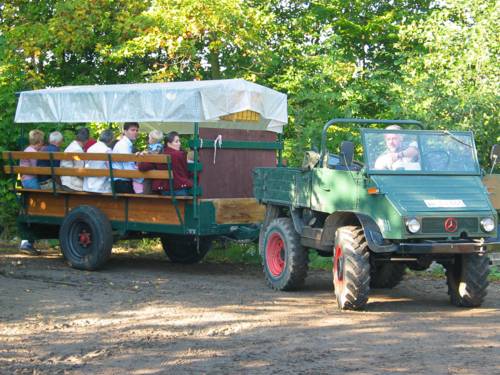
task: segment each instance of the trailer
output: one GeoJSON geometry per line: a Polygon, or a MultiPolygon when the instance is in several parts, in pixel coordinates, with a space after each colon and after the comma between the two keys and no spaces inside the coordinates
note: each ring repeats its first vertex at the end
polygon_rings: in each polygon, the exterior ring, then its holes
{"type": "Polygon", "coordinates": [[[165,196],[153,194],[122,194],[115,192],[114,183],[116,178],[166,179],[173,192],[172,160],[166,155],[100,154],[80,153],[2,151],[3,173],[15,176],[22,174],[51,176],[53,182],[57,176],[108,176],[113,187],[111,193],[71,192],[58,190],[54,183],[51,190],[24,189],[15,184],[13,188],[19,198],[21,208],[17,220],[21,235],[30,240],[59,238],[62,252],[71,267],[92,271],[103,266],[111,255],[116,240],[152,237],[160,238],[166,254],[172,262],[191,263],[200,261],[209,250],[213,240],[222,237],[238,240],[252,240],[257,238],[265,209],[253,198],[251,172],[254,167],[272,167],[280,163],[283,144],[281,133],[287,121],[287,104],[286,95],[256,84],[239,79],[227,80],[93,86],[71,86],[20,92],[15,121],[21,126],[31,128],[41,123],[67,124],[139,122],[141,130],[159,129],[165,132],[174,130],[189,135],[189,144],[194,156],[189,168],[193,175],[193,187],[188,196],[165,196]],[[167,165],[166,170],[138,171],[113,170],[112,162],[142,162],[163,163],[167,165]],[[59,160],[107,161],[110,167],[106,169],[70,168],[55,167],[52,163],[59,160]],[[21,159],[51,160],[51,167],[32,167],[18,166],[21,159]]]}

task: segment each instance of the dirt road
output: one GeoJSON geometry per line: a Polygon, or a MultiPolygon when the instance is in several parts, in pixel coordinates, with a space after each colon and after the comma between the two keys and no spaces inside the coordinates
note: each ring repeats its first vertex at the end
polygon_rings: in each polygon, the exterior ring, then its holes
{"type": "Polygon", "coordinates": [[[0,374],[115,374],[212,373],[223,374],[252,373],[263,374],[286,373],[332,374],[336,373],[377,374],[500,374],[500,283],[491,284],[485,305],[478,309],[458,309],[448,304],[444,281],[415,277],[406,278],[400,286],[390,291],[374,290],[366,312],[339,312],[332,297],[330,273],[323,271],[311,272],[305,290],[293,293],[276,293],[266,287],[259,268],[252,266],[209,264],[182,266],[169,263],[162,257],[139,258],[126,254],[114,256],[105,270],[91,273],[69,269],[56,252],[36,258],[0,251],[0,374]]]}

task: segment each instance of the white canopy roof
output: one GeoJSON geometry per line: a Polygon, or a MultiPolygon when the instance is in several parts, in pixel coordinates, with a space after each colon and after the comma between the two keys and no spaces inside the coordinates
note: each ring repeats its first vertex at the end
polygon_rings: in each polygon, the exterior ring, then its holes
{"type": "Polygon", "coordinates": [[[169,129],[175,124],[192,127],[193,122],[199,122],[200,126],[233,128],[260,129],[281,133],[287,121],[287,99],[286,95],[260,85],[240,79],[159,83],[82,86],[69,86],[21,92],[15,117],[15,123],[70,123],[93,122],[133,122],[145,123],[149,127],[165,128],[166,123],[170,124],[169,129]],[[246,124],[241,122],[219,121],[221,116],[244,111],[245,109],[259,113],[261,118],[260,123],[246,124]]]}

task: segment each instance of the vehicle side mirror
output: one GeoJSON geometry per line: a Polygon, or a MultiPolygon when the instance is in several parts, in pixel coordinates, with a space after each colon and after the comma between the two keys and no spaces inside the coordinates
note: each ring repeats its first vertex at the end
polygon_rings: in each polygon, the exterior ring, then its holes
{"type": "Polygon", "coordinates": [[[496,162],[497,162],[500,157],[500,144],[496,144],[494,145],[493,145],[490,156],[490,160],[495,163],[496,162]]]}
{"type": "Polygon", "coordinates": [[[495,167],[498,161],[500,152],[500,144],[496,144],[494,145],[493,146],[490,155],[490,159],[492,163],[490,174],[492,174],[495,167]]]}

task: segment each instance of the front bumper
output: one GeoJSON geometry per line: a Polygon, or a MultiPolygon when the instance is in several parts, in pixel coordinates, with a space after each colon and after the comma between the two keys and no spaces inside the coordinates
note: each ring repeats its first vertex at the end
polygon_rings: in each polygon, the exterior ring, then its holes
{"type": "Polygon", "coordinates": [[[399,243],[397,253],[404,254],[456,254],[479,253],[493,252],[500,251],[500,238],[491,238],[483,241],[471,241],[469,240],[448,242],[428,241],[417,243],[399,243]]]}

